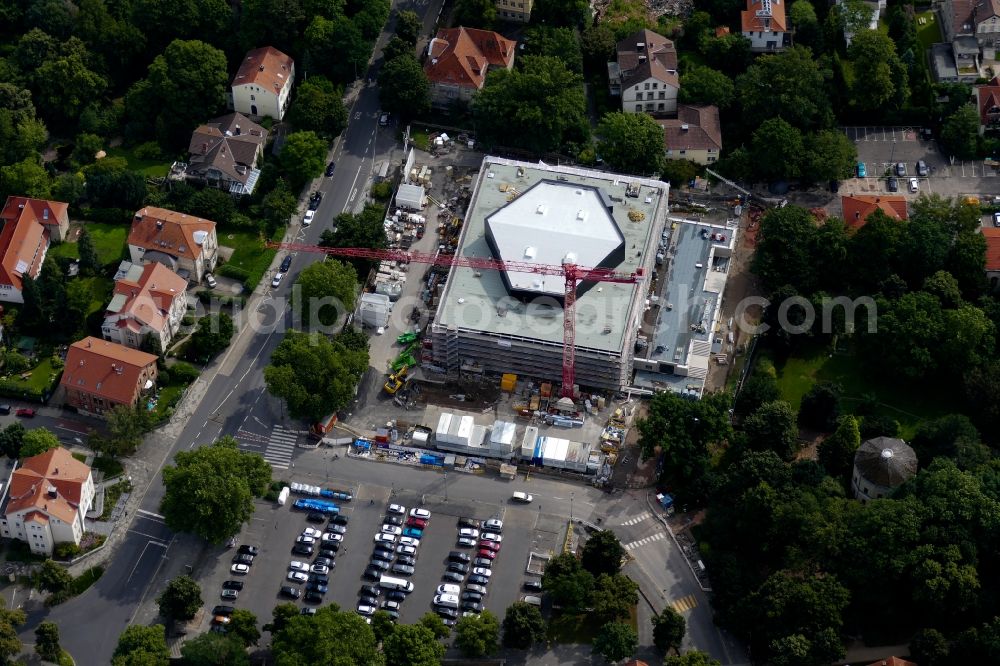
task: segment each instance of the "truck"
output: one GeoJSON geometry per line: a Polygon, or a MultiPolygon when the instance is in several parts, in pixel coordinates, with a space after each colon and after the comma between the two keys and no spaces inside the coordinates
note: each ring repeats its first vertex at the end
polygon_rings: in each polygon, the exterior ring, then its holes
{"type": "Polygon", "coordinates": [[[338,421],[337,413],[333,413],[324,418],[311,426],[309,436],[315,440],[321,440],[328,436],[336,425],[338,421]]]}

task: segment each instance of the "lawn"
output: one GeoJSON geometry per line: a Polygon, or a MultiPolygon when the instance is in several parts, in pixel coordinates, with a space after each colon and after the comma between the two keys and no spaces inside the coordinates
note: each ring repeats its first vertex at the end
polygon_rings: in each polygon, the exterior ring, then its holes
{"type": "Polygon", "coordinates": [[[136,157],[132,148],[126,148],[122,146],[118,146],[107,150],[108,156],[115,157],[121,157],[127,160],[129,169],[141,173],[146,176],[152,178],[165,177],[168,173],[173,160],[155,160],[143,159],[136,157]]]}
{"type": "Polygon", "coordinates": [[[114,282],[111,278],[103,277],[77,277],[77,281],[86,285],[90,294],[90,299],[86,314],[88,317],[93,313],[105,308],[109,303],[113,289],[114,282]]]}
{"type": "MultiPolygon", "coordinates": [[[[86,223],[86,228],[94,244],[99,263],[103,265],[117,261],[123,257],[129,227],[122,225],[99,223],[86,223]]],[[[52,247],[50,253],[55,257],[66,257],[74,259],[79,258],[77,242],[64,242],[52,247]]]]}
{"type": "MultiPolygon", "coordinates": [[[[580,615],[566,614],[555,614],[550,620],[547,635],[549,642],[568,644],[591,644],[598,627],[594,627],[594,618],[589,614],[585,613],[580,615]]],[[[632,606],[628,620],[623,620],[633,628],[637,630],[637,609],[632,606]]]]}
{"type": "MultiPolygon", "coordinates": [[[[268,269],[277,251],[265,247],[260,235],[256,232],[248,231],[238,231],[220,233],[219,244],[234,249],[233,254],[224,266],[238,269],[233,273],[227,273],[225,269],[218,271],[223,275],[242,280],[248,290],[254,289],[268,269]]],[[[280,230],[276,233],[283,234],[284,230],[280,230]]]]}
{"type": "Polygon", "coordinates": [[[47,356],[31,371],[31,376],[23,380],[18,376],[11,376],[8,381],[17,387],[27,389],[37,394],[43,393],[52,385],[55,378],[60,372],[52,368],[51,357],[47,356]]]}
{"type": "MultiPolygon", "coordinates": [[[[855,412],[870,395],[878,402],[877,413],[897,420],[901,427],[901,437],[911,440],[920,422],[960,410],[953,391],[943,384],[909,382],[904,380],[894,381],[890,377],[876,376],[866,370],[862,360],[850,352],[839,352],[831,354],[829,348],[819,345],[801,349],[798,354],[779,365],[775,365],[778,385],[782,398],[798,409],[802,398],[818,380],[838,383],[843,389],[842,403],[846,412],[855,412]]],[[[764,351],[758,362],[758,370],[770,361],[764,351]]]]}
{"type": "Polygon", "coordinates": [[[429,152],[430,146],[429,133],[426,131],[416,130],[412,132],[411,137],[410,137],[414,147],[425,152],[429,152]]]}
{"type": "Polygon", "coordinates": [[[933,11],[928,11],[915,15],[916,25],[917,39],[925,51],[930,48],[932,44],[943,42],[940,26],[933,11]]]}
{"type": "Polygon", "coordinates": [[[168,385],[160,389],[156,405],[153,410],[153,419],[157,424],[169,417],[173,409],[179,400],[183,392],[186,387],[182,385],[168,385]]]}

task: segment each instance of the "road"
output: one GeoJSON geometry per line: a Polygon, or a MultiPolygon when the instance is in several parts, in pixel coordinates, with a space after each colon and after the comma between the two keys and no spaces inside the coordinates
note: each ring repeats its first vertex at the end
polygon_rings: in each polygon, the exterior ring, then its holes
{"type": "MultiPolygon", "coordinates": [[[[34,627],[45,618],[59,624],[62,644],[81,665],[109,664],[120,633],[133,620],[141,603],[151,594],[163,562],[187,557],[184,548],[191,548],[185,538],[173,535],[157,514],[163,493],[159,464],[142,497],[140,508],[104,576],[81,596],[50,610],[34,610],[20,633],[23,641],[33,642],[34,627]]],[[[243,328],[195,409],[162,460],[168,462],[175,452],[213,441],[222,435],[246,433],[249,441],[256,439],[272,454],[267,456],[277,468],[290,465],[289,439],[302,425],[287,418],[278,402],[266,394],[261,371],[282,337],[275,324],[286,321],[288,288],[301,270],[321,256],[304,254],[294,257],[290,273],[276,291],[267,287],[259,304],[260,325],[243,328]],[[282,466],[276,459],[289,460],[282,466]]],[[[297,223],[289,229],[289,240],[315,244],[337,214],[357,207],[364,199],[364,187],[375,163],[385,158],[396,145],[395,128],[380,131],[378,87],[363,83],[349,109],[348,127],[332,146],[331,159],[338,163],[333,178],[323,178],[319,188],[324,195],[314,223],[304,231],[297,223]]],[[[408,0],[393,3],[396,10],[411,9],[423,17],[427,26],[433,26],[443,0],[408,0]]],[[[376,45],[376,56],[361,82],[373,81],[381,63],[381,49],[389,38],[394,25],[391,18],[376,45]]]]}

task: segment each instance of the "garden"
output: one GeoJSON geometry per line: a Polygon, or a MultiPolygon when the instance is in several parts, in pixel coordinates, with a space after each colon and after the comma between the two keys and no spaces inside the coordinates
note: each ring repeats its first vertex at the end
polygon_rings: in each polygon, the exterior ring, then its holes
{"type": "MultiPolygon", "coordinates": [[[[219,242],[220,246],[232,248],[234,252],[227,262],[217,270],[218,274],[227,277],[241,281],[246,289],[252,291],[259,283],[273,261],[276,250],[265,247],[262,237],[257,231],[230,231],[220,233],[219,242]]],[[[278,228],[270,240],[277,242],[281,240],[284,234],[284,228],[278,228]]]]}
{"type": "Polygon", "coordinates": [[[63,367],[63,360],[56,355],[46,354],[26,356],[16,351],[9,350],[2,352],[3,366],[3,374],[0,378],[0,396],[38,401],[44,401],[49,397],[59,381],[63,367]]]}

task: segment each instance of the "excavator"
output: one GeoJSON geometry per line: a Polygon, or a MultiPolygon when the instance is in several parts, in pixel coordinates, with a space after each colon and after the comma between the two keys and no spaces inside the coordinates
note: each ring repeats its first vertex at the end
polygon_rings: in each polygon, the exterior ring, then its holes
{"type": "Polygon", "coordinates": [[[384,390],[390,395],[396,394],[406,381],[406,376],[409,366],[404,364],[389,376],[384,385],[384,390]]]}

